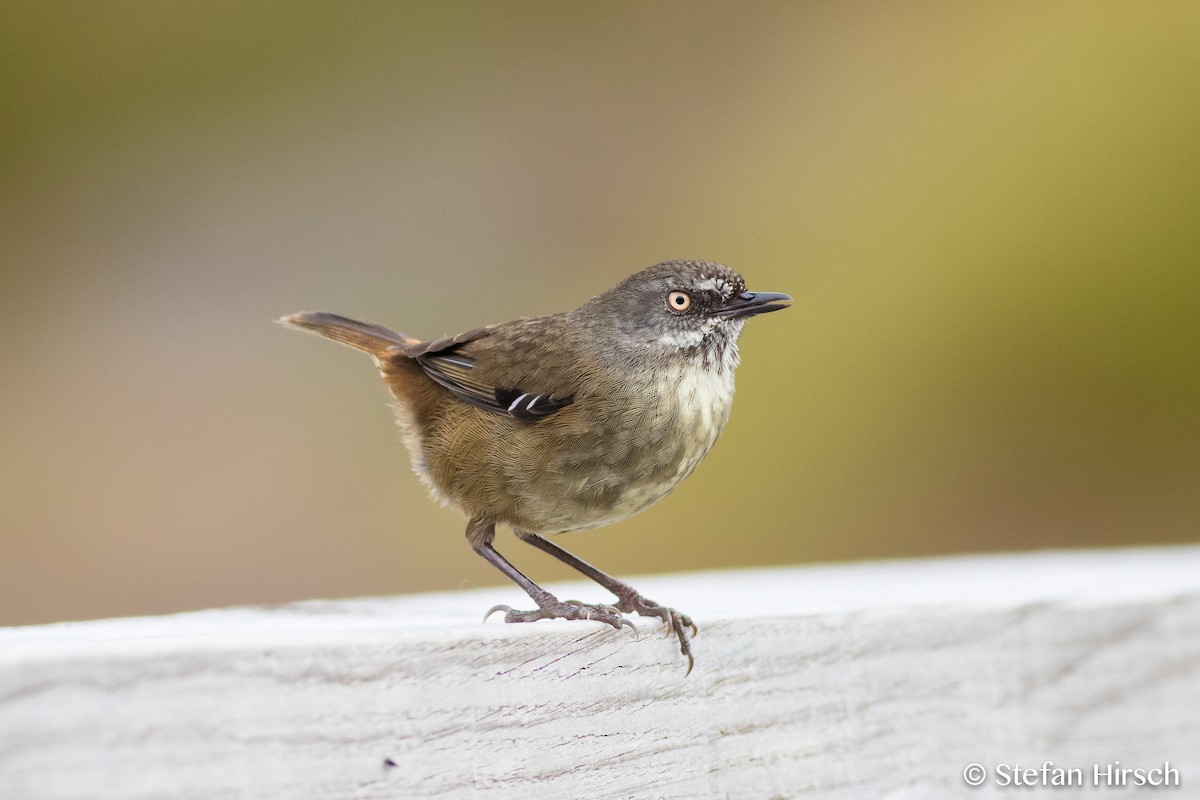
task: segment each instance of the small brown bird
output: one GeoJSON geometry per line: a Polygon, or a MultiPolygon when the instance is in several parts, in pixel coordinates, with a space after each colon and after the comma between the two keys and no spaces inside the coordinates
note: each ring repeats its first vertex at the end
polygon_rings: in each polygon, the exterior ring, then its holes
{"type": "Polygon", "coordinates": [[[660,500],[694,470],[728,421],[738,360],[737,339],[747,318],[786,307],[791,298],[784,294],[747,292],[742,276],[720,263],[670,260],[643,270],[573,311],[500,323],[425,343],[382,326],[319,311],[291,314],[278,321],[360,349],[373,357],[395,401],[396,415],[415,470],[435,498],[468,516],[466,535],[473,549],[528,593],[538,608],[527,612],[497,605],[509,623],[558,618],[599,620],[620,629],[625,612],[660,618],[677,637],[691,672],[693,658],[688,631],[697,632],[690,617],[653,601],[549,541],[544,534],[590,529],[623,520],[660,500]],[[493,547],[496,525],[507,525],[520,539],[552,555],[615,594],[615,606],[562,601],[526,577],[493,547]]]}

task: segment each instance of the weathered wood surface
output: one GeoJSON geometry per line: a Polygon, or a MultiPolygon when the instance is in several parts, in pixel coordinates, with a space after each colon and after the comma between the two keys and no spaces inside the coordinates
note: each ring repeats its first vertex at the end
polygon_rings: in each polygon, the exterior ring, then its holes
{"type": "MultiPolygon", "coordinates": [[[[1089,785],[1094,764],[1153,769],[1169,761],[1183,784],[1166,796],[1200,797],[1200,547],[979,557],[684,575],[633,581],[649,595],[690,612],[701,627],[695,672],[685,678],[683,661],[657,621],[639,621],[640,637],[593,623],[479,624],[482,612],[493,603],[521,601],[515,589],[248,608],[0,630],[0,798],[383,798],[430,797],[535,798],[720,797],[932,798],[1005,795],[994,783],[997,766],[1086,768],[1089,785]],[[984,788],[968,788],[962,770],[974,761],[989,769],[984,788]]],[[[1021,797],[1092,797],[1095,787],[1020,790],[1021,797]]],[[[600,592],[574,583],[563,594],[599,600],[600,592]]],[[[1123,797],[1147,790],[1126,785],[1123,797]]]]}

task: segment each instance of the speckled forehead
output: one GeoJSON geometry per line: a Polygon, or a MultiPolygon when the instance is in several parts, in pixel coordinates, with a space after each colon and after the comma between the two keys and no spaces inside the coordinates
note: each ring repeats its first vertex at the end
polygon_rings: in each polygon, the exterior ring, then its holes
{"type": "Polygon", "coordinates": [[[729,274],[723,274],[709,275],[701,274],[694,283],[695,288],[700,291],[716,291],[727,300],[734,296],[743,293],[745,286],[744,281],[741,276],[734,273],[729,274]]]}

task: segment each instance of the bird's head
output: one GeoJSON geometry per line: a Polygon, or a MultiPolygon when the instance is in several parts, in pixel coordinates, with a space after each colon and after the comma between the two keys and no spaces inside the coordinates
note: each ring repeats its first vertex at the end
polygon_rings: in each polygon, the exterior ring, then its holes
{"type": "Polygon", "coordinates": [[[747,291],[742,276],[723,264],[703,261],[667,261],[634,274],[612,289],[594,298],[573,313],[592,327],[599,323],[626,348],[648,348],[652,351],[681,351],[706,355],[735,343],[747,318],[785,308],[792,298],[785,294],[747,291]]]}

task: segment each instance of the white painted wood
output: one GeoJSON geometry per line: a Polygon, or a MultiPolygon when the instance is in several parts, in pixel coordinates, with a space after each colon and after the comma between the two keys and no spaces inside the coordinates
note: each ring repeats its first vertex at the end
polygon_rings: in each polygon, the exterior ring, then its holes
{"type": "MultiPolygon", "coordinates": [[[[657,621],[639,621],[640,638],[591,623],[479,624],[483,611],[495,602],[519,603],[517,589],[246,608],[0,630],[0,798],[457,798],[931,798],[1004,795],[994,782],[998,765],[1080,767],[1091,784],[1094,764],[1150,769],[1169,761],[1183,784],[1164,796],[1200,797],[1200,547],[994,556],[654,577],[632,582],[649,595],[693,614],[701,628],[695,672],[685,679],[683,661],[657,621]],[[974,761],[991,773],[983,789],[968,789],[961,774],[974,761]]],[[[1021,790],[1023,798],[1093,796],[1095,788],[1021,790]]],[[[562,595],[599,600],[603,595],[584,584],[571,584],[562,595]]]]}

